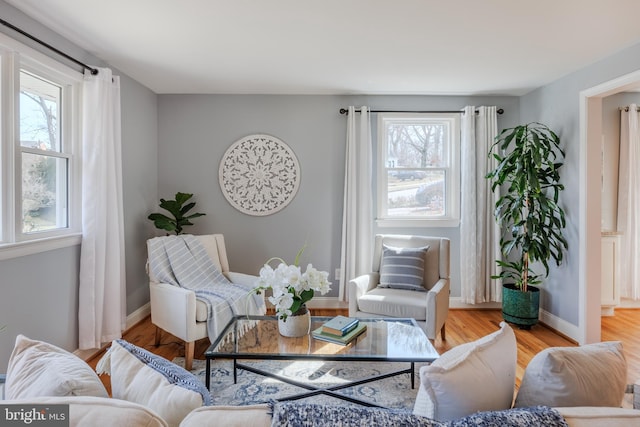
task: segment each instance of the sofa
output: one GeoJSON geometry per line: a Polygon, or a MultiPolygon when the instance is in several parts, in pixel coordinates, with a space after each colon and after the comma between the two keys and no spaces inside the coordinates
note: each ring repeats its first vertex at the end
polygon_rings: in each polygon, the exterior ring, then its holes
{"type": "MultiPolygon", "coordinates": [[[[8,365],[4,394],[0,406],[44,410],[60,405],[67,410],[62,416],[68,418],[70,426],[112,425],[123,426],[250,426],[299,425],[285,417],[295,416],[314,420],[314,425],[388,425],[461,426],[470,424],[469,417],[504,417],[497,425],[508,425],[512,417],[557,417],[558,425],[581,426],[640,426],[640,410],[619,407],[618,399],[625,389],[619,390],[620,372],[625,364],[619,343],[601,343],[567,352],[573,348],[550,349],[534,357],[525,372],[518,395],[524,393],[520,399],[514,397],[515,372],[511,368],[515,353],[508,349],[514,344],[513,332],[505,323],[498,331],[478,341],[461,345],[442,355],[435,363],[420,368],[420,387],[413,412],[356,406],[324,405],[290,402],[245,406],[212,406],[211,396],[200,381],[189,372],[162,358],[123,340],[115,340],[95,371],[76,356],[48,343],[18,336],[8,365]],[[107,393],[96,372],[111,375],[111,396],[107,393]],[[585,373],[585,368],[599,373],[600,389],[593,389],[594,382],[585,373]],[[566,405],[544,405],[551,402],[535,401],[546,396],[566,405]],[[586,405],[574,406],[592,398],[605,400],[586,405]],[[467,370],[480,382],[459,383],[468,379],[467,370]],[[580,371],[580,385],[575,384],[575,374],[580,371]]],[[[555,425],[548,422],[532,421],[524,425],[555,425]]],[[[3,409],[0,413],[0,425],[6,413],[3,409]]]]}

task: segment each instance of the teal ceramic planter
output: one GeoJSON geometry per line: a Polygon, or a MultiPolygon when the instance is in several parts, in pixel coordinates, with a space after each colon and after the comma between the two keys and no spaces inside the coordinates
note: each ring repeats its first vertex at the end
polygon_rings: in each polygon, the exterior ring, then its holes
{"type": "Polygon", "coordinates": [[[538,322],[539,314],[539,306],[540,290],[532,286],[528,286],[528,291],[524,293],[511,284],[504,284],[503,288],[502,303],[503,319],[508,322],[516,325],[523,329],[529,329],[538,322]]]}

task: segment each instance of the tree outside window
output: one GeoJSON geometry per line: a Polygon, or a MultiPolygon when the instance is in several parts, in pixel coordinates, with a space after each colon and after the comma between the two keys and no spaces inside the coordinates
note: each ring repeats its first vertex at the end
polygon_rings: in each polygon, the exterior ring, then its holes
{"type": "Polygon", "coordinates": [[[449,114],[379,114],[378,119],[379,123],[378,212],[378,219],[441,220],[457,216],[455,199],[459,196],[453,190],[457,188],[457,152],[459,140],[459,119],[449,114]]]}
{"type": "Polygon", "coordinates": [[[22,232],[27,233],[67,227],[67,169],[68,157],[62,150],[60,126],[61,87],[24,71],[21,74],[20,104],[20,138],[22,161],[22,191],[21,195],[22,217],[22,232]]]}

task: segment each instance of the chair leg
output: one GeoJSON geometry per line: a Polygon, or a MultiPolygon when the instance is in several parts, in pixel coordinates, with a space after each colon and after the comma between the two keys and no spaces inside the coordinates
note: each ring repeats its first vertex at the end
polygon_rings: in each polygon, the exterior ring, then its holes
{"type": "Polygon", "coordinates": [[[190,341],[192,342],[185,342],[185,369],[189,371],[193,368],[192,367],[194,357],[195,347],[195,341],[190,341]]]}
{"type": "Polygon", "coordinates": [[[155,340],[154,338],[155,344],[155,345],[157,348],[160,344],[161,338],[161,334],[162,332],[160,327],[156,326],[155,335],[155,340]]]}
{"type": "Polygon", "coordinates": [[[446,323],[444,324],[443,325],[441,329],[441,337],[442,341],[446,341],[446,337],[445,328],[446,323]]]}

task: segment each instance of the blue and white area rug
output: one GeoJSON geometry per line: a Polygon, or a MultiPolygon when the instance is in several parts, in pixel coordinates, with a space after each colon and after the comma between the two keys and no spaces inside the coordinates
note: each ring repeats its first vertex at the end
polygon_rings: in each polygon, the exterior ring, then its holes
{"type": "MultiPolygon", "coordinates": [[[[291,395],[305,392],[305,389],[240,369],[237,370],[237,384],[233,384],[233,362],[229,360],[213,360],[211,372],[211,391],[214,405],[247,405],[267,402],[291,395]]],[[[408,368],[409,363],[375,362],[331,362],[309,361],[257,361],[249,360],[242,363],[306,383],[327,387],[355,379],[360,379],[408,368]]],[[[419,386],[419,369],[421,365],[416,364],[415,375],[415,388],[411,389],[410,374],[404,374],[360,385],[354,386],[337,391],[341,394],[388,408],[412,410],[419,386]]],[[[300,400],[300,402],[314,403],[349,404],[350,402],[323,395],[300,400]]],[[[192,373],[205,383],[205,360],[194,360],[192,373]]],[[[184,367],[184,358],[178,357],[172,362],[184,367]]]]}

